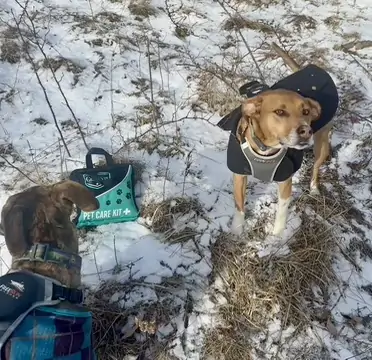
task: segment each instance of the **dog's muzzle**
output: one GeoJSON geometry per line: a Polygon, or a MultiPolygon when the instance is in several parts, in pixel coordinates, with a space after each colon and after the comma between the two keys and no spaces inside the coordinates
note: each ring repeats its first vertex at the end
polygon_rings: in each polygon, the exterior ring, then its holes
{"type": "Polygon", "coordinates": [[[312,131],[310,127],[306,127],[306,129],[305,129],[301,126],[297,129],[292,130],[290,134],[285,138],[280,139],[280,143],[287,147],[292,148],[299,150],[302,150],[312,146],[313,142],[313,135],[312,131]]]}

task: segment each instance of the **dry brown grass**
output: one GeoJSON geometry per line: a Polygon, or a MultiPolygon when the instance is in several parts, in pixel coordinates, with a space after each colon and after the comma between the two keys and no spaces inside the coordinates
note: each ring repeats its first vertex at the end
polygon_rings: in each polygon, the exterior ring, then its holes
{"type": "Polygon", "coordinates": [[[202,217],[204,214],[204,210],[202,206],[196,198],[184,197],[177,197],[175,198],[168,199],[158,203],[151,203],[143,206],[141,210],[141,214],[143,218],[147,218],[150,222],[150,227],[153,232],[165,233],[167,241],[174,243],[186,241],[193,237],[197,234],[195,230],[187,226],[180,230],[174,227],[176,220],[187,215],[188,220],[192,219],[195,217],[202,217]]]}
{"type": "Polygon", "coordinates": [[[297,15],[290,15],[289,18],[289,24],[292,24],[296,30],[296,31],[300,32],[303,29],[311,30],[315,30],[317,25],[317,21],[313,18],[311,16],[303,15],[295,14],[297,15]]]}
{"type": "Polygon", "coordinates": [[[151,16],[155,16],[157,13],[157,9],[151,5],[151,2],[147,0],[139,0],[141,1],[135,0],[137,1],[131,1],[129,5],[128,6],[129,11],[134,15],[137,17],[142,18],[147,18],[151,16]]]}
{"type": "MultiPolygon", "coordinates": [[[[208,334],[205,349],[205,355],[217,360],[249,360],[253,336],[266,331],[269,323],[274,319],[279,319],[283,329],[293,324],[298,332],[302,332],[309,325],[311,320],[316,320],[325,325],[332,320],[327,310],[328,290],[331,285],[338,282],[332,266],[334,254],[337,246],[336,236],[332,226],[334,220],[342,218],[347,211],[343,204],[331,197],[323,197],[315,198],[305,194],[296,203],[296,212],[301,213],[302,225],[287,244],[290,251],[287,255],[274,255],[258,258],[256,249],[233,240],[225,233],[221,233],[212,250],[212,257],[214,268],[214,276],[222,279],[225,286],[221,292],[226,301],[220,308],[219,314],[222,325],[215,328],[208,334]],[[313,289],[318,289],[316,295],[313,289]]],[[[253,231],[252,237],[257,238],[253,231]]]]}
{"type": "Polygon", "coordinates": [[[223,30],[230,31],[243,29],[245,28],[253,30],[260,31],[266,34],[271,34],[275,33],[275,31],[272,26],[269,25],[263,22],[250,20],[241,16],[242,15],[235,15],[226,20],[223,26],[223,30]]]}
{"type": "Polygon", "coordinates": [[[236,78],[236,74],[224,74],[211,66],[210,68],[200,71],[198,75],[198,95],[201,102],[205,103],[209,111],[218,113],[222,117],[240,105],[242,100],[239,94],[235,89],[234,84],[230,84],[229,81],[236,78]]]}
{"type": "Polygon", "coordinates": [[[288,0],[236,0],[237,3],[246,4],[253,7],[258,8],[264,7],[268,8],[268,7],[277,5],[282,4],[283,4],[288,0]]]}
{"type": "Polygon", "coordinates": [[[98,359],[103,360],[123,359],[125,355],[132,355],[138,358],[146,360],[173,360],[168,354],[167,339],[156,336],[159,326],[169,323],[170,319],[175,316],[175,307],[166,300],[153,303],[140,303],[134,308],[123,309],[118,302],[110,302],[110,298],[116,293],[129,293],[134,290],[135,286],[142,284],[125,283],[119,283],[114,281],[110,281],[102,284],[98,290],[94,291],[89,291],[86,299],[86,303],[93,316],[93,329],[95,349],[98,359]]]}

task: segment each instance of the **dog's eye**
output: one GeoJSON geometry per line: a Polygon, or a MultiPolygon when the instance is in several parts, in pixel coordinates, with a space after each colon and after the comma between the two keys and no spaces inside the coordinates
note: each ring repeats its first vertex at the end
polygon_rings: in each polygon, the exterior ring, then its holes
{"type": "Polygon", "coordinates": [[[284,116],[285,115],[285,111],[281,109],[278,109],[274,111],[278,116],[284,116]]]}
{"type": "Polygon", "coordinates": [[[310,112],[309,109],[303,109],[303,115],[307,116],[307,114],[308,116],[310,112]]]}

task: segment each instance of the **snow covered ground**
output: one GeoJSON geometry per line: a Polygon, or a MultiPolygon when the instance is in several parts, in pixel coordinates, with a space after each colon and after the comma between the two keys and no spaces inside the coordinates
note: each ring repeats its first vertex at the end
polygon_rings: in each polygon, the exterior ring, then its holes
{"type": "MultiPolygon", "coordinates": [[[[234,91],[246,81],[260,76],[247,48],[248,43],[268,84],[272,84],[291,72],[269,48],[272,41],[282,44],[299,63],[315,62],[329,70],[338,86],[342,99],[332,143],[334,151],[332,161],[323,169],[325,188],[347,207],[348,216],[341,215],[331,225],[336,233],[337,247],[334,254],[334,270],[339,281],[330,290],[326,307],[331,313],[332,322],[320,327],[315,321],[299,334],[292,328],[279,329],[276,318],[268,327],[265,344],[252,337],[257,351],[246,351],[244,359],[319,359],[320,355],[290,355],[306,344],[322,349],[323,359],[372,359],[372,232],[371,161],[372,47],[372,9],[366,0],[234,0],[225,2],[201,0],[64,0],[30,1],[0,0],[0,201],[1,207],[9,195],[33,184],[57,181],[74,169],[84,166],[86,147],[76,124],[77,119],[88,145],[102,147],[120,159],[127,158],[141,164],[141,177],[136,187],[138,204],[143,208],[172,198],[174,208],[181,199],[190,199],[189,210],[176,214],[170,231],[154,233],[150,217],[140,218],[137,222],[103,226],[82,236],[83,282],[94,289],[104,281],[113,280],[123,284],[123,290],[111,295],[110,301],[119,303],[123,308],[145,313],[150,304],[168,303],[167,316],[155,315],[159,340],[167,343],[167,352],[175,359],[208,359],[203,347],[206,334],[217,323],[220,300],[213,296],[216,287],[210,276],[214,265],[211,256],[211,246],[221,232],[227,231],[234,210],[231,176],[225,164],[228,134],[215,126],[220,117],[240,101],[234,91]],[[285,336],[277,337],[278,330],[299,336],[286,347],[285,336]],[[63,145],[54,121],[59,124],[70,155],[63,145]],[[129,283],[131,291],[123,291],[129,283]]],[[[264,184],[250,180],[247,206],[250,210],[249,228],[265,216],[269,216],[268,229],[275,209],[276,189],[274,184],[264,184]]],[[[301,224],[300,215],[294,210],[284,238],[279,241],[269,236],[251,243],[259,256],[289,252],[288,241],[301,224]]],[[[308,187],[301,171],[296,177],[294,191],[295,199],[301,197],[308,187]]],[[[1,274],[5,273],[11,260],[3,243],[1,249],[1,274]]]]}

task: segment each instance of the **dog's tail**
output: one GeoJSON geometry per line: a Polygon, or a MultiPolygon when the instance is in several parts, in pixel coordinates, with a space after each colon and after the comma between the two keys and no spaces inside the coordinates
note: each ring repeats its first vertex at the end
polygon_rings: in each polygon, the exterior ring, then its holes
{"type": "Polygon", "coordinates": [[[274,42],[273,42],[271,46],[272,46],[273,50],[281,57],[286,65],[294,72],[301,70],[301,68],[299,64],[291,57],[289,55],[286,51],[281,48],[274,42]]]}

